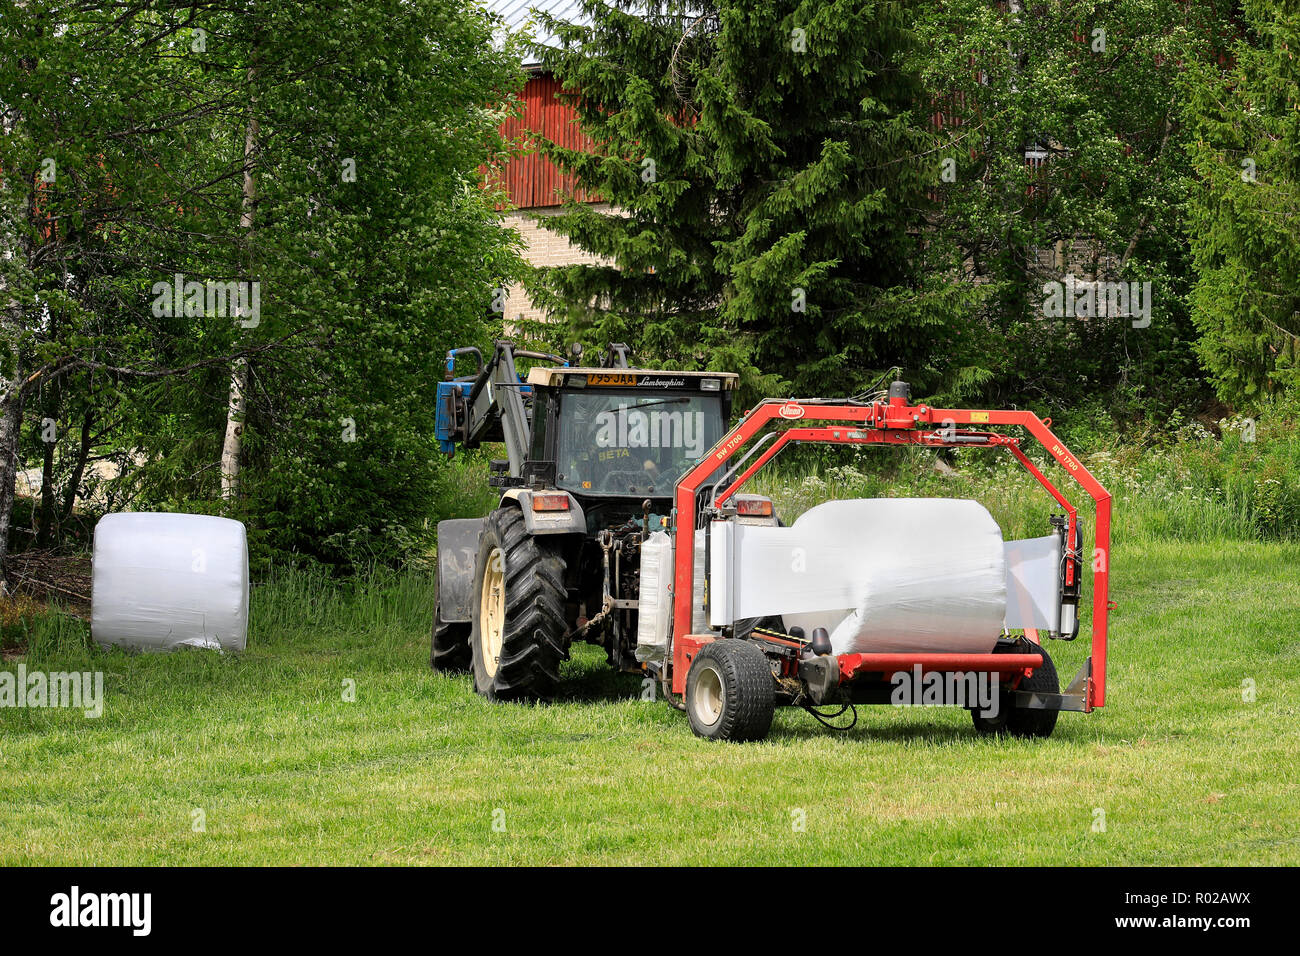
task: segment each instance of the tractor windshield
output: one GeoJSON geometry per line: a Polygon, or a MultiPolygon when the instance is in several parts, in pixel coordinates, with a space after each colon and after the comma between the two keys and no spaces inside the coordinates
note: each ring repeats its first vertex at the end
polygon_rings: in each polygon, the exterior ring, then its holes
{"type": "Polygon", "coordinates": [[[717,394],[655,394],[602,391],[564,392],[560,400],[556,457],[558,486],[579,495],[631,495],[670,496],[679,477],[692,466],[722,437],[723,423],[721,400],[717,394]]]}

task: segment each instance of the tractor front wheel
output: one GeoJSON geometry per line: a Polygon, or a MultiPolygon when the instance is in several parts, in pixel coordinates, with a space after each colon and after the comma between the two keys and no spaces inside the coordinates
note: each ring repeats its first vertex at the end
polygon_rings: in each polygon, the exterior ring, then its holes
{"type": "Polygon", "coordinates": [[[712,740],[753,741],[763,739],[769,732],[775,709],[775,681],[766,657],[754,643],[740,639],[723,639],[705,645],[696,656],[688,672],[685,694],[685,703],[691,728],[696,735],[712,740]]]}
{"type": "Polygon", "coordinates": [[[485,523],[476,563],[474,600],[469,640],[476,691],[491,700],[548,699],[559,682],[560,661],[567,659],[565,605],[564,560],[527,532],[521,511],[509,505],[493,512],[485,523]]]}

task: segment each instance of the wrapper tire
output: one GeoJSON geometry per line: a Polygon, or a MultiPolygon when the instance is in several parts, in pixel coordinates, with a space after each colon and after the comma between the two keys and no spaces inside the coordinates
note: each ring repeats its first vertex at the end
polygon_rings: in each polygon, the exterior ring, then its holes
{"type": "MultiPolygon", "coordinates": [[[[1009,734],[1024,738],[1045,738],[1051,736],[1059,716],[1059,710],[1021,708],[1014,706],[1012,694],[1000,690],[998,716],[991,718],[983,717],[975,708],[971,712],[976,730],[982,734],[995,735],[1009,734]]],[[[1059,694],[1060,690],[1058,675],[1050,656],[1045,648],[1023,638],[1014,645],[1008,646],[1007,652],[1022,653],[1040,653],[1044,661],[1031,675],[1020,682],[1018,690],[1049,694],[1059,694]]]]}
{"type": "Polygon", "coordinates": [[[685,702],[691,728],[696,735],[711,740],[753,741],[763,739],[769,732],[775,709],[775,682],[766,657],[753,642],[737,639],[724,639],[705,645],[692,662],[687,678],[685,702]]]}

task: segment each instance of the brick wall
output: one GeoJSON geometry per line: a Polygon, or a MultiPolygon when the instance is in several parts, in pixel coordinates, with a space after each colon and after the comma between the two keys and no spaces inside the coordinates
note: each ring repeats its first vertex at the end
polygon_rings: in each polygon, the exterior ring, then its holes
{"type": "MultiPolygon", "coordinates": [[[[603,262],[601,258],[584,252],[570,244],[565,236],[547,230],[521,211],[511,211],[504,216],[504,225],[518,231],[525,244],[524,258],[534,266],[564,265],[603,262]]],[[[520,319],[544,319],[544,313],[532,303],[522,286],[512,286],[509,290],[505,305],[505,327],[511,330],[520,319]]],[[[529,210],[529,214],[553,215],[563,212],[560,208],[538,208],[529,210]]],[[[610,212],[609,203],[592,204],[593,209],[600,212],[610,212]]]]}

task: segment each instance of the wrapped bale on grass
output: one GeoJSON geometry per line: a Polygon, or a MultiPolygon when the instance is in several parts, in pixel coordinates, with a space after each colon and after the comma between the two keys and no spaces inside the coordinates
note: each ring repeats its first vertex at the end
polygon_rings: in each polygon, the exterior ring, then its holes
{"type": "Polygon", "coordinates": [[[162,513],[123,513],[104,516],[96,525],[93,558],[92,637],[98,643],[136,649],[168,649],[183,646],[241,652],[246,646],[249,602],[249,578],[246,530],[241,522],[214,516],[162,513]]]}

